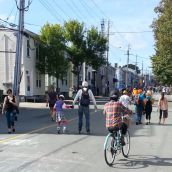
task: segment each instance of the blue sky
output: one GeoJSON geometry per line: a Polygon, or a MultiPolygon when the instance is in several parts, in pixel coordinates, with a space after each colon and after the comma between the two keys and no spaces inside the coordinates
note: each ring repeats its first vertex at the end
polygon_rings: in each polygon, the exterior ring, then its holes
{"type": "MultiPolygon", "coordinates": [[[[150,26],[153,20],[156,16],[154,8],[159,4],[160,0],[32,0],[32,4],[30,5],[29,9],[25,14],[25,28],[30,30],[36,33],[39,33],[40,29],[46,22],[53,23],[58,23],[63,24],[65,20],[74,19],[84,22],[86,27],[89,28],[92,26],[98,27],[100,30],[100,23],[102,19],[105,19],[105,30],[107,30],[107,21],[110,20],[110,41],[109,60],[111,64],[117,63],[120,65],[125,65],[127,62],[127,56],[126,56],[128,45],[130,45],[130,57],[129,62],[135,64],[136,59],[136,55],[138,55],[138,65],[141,70],[143,60],[144,72],[152,69],[150,67],[151,65],[150,56],[154,54],[154,45],[153,32],[146,32],[151,30],[150,26]]],[[[18,24],[18,14],[15,2],[15,0],[0,0],[0,18],[18,24]]],[[[25,0],[27,5],[28,0],[25,0]]]]}

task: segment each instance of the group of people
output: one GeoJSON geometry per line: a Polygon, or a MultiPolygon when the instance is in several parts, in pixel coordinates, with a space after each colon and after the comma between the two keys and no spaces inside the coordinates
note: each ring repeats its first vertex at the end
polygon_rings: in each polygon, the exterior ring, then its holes
{"type": "MultiPolygon", "coordinates": [[[[152,92],[151,90],[147,90],[147,92],[144,92],[140,89],[133,89],[133,97],[135,108],[135,113],[137,118],[136,121],[136,125],[142,124],[142,117],[145,113],[146,117],[146,125],[150,124],[151,119],[152,107],[154,103],[154,99],[152,97],[152,92]]],[[[158,101],[158,105],[157,109],[159,112],[159,124],[165,124],[165,121],[168,116],[168,102],[164,92],[163,93],[162,91],[161,96],[158,101]],[[162,120],[163,117],[163,122],[162,120]]]]}
{"type": "MultiPolygon", "coordinates": [[[[47,96],[47,102],[46,106],[49,106],[51,119],[52,121],[56,120],[57,124],[57,130],[59,134],[61,130],[65,133],[67,124],[67,121],[63,112],[63,109],[72,109],[78,100],[78,131],[80,135],[82,133],[83,121],[83,113],[85,116],[86,122],[85,126],[87,134],[90,134],[90,101],[92,101],[94,105],[95,110],[97,110],[97,106],[95,98],[92,92],[88,87],[88,82],[83,81],[81,90],[79,89],[71,105],[66,105],[64,101],[65,97],[61,94],[59,95],[55,92],[53,87],[50,87],[47,96]]],[[[131,99],[128,95],[128,93],[125,89],[123,92],[123,95],[120,95],[118,90],[114,90],[110,92],[110,101],[105,104],[104,107],[103,113],[106,114],[106,126],[111,133],[116,127],[121,127],[124,135],[127,127],[127,120],[120,126],[119,125],[121,122],[121,116],[124,115],[128,118],[128,115],[132,115],[132,111],[128,108],[131,103],[131,99]]],[[[144,95],[141,89],[133,89],[133,99],[135,107],[135,113],[137,117],[136,121],[136,125],[142,124],[142,118],[143,114],[146,114],[146,125],[150,124],[151,119],[152,107],[154,101],[152,97],[152,91],[148,90],[144,95]]],[[[18,112],[18,102],[16,98],[12,93],[11,89],[7,89],[7,95],[4,99],[3,107],[2,109],[2,113],[5,114],[7,120],[8,134],[15,132],[15,121],[17,117],[16,115],[18,112]]],[[[160,98],[158,102],[159,120],[159,124],[165,124],[165,121],[168,116],[168,103],[167,99],[162,91],[160,98]]]]}
{"type": "Polygon", "coordinates": [[[85,115],[86,123],[86,130],[87,134],[90,134],[90,112],[89,105],[91,100],[92,100],[96,110],[97,108],[95,98],[92,92],[88,87],[88,82],[84,81],[82,84],[82,88],[79,90],[78,91],[73,101],[72,105],[66,105],[64,102],[64,97],[63,95],[59,95],[59,97],[55,91],[54,91],[53,87],[50,88],[48,93],[47,96],[47,102],[46,106],[50,105],[49,106],[50,110],[51,120],[54,121],[55,119],[53,118],[56,118],[57,126],[57,130],[59,134],[62,128],[63,133],[65,133],[66,129],[67,121],[63,112],[63,109],[69,109],[73,108],[75,104],[78,100],[79,103],[78,114],[79,121],[78,119],[78,131],[80,135],[82,131],[83,121],[83,114],[85,115]]]}
{"type": "MultiPolygon", "coordinates": [[[[110,101],[104,105],[104,110],[103,112],[106,116],[106,126],[110,132],[112,132],[118,128],[118,127],[122,129],[122,134],[125,134],[127,128],[127,124],[123,122],[121,126],[121,116],[122,114],[126,116],[131,115],[132,111],[128,109],[127,101],[124,100],[127,93],[128,92],[124,92],[125,96],[121,96],[120,101],[118,101],[120,96],[119,91],[115,90],[110,93],[110,101]]],[[[73,101],[72,105],[74,106],[77,101],[78,103],[78,133],[80,134],[82,133],[83,123],[83,115],[85,115],[85,119],[86,123],[85,125],[86,133],[90,135],[90,105],[90,101],[92,101],[94,106],[95,110],[97,110],[97,106],[95,98],[92,92],[88,87],[88,82],[84,81],[82,83],[82,88],[78,90],[78,91],[73,101]]],[[[56,101],[55,98],[56,93],[52,89],[48,94],[47,104],[49,101],[49,105],[51,114],[51,118],[54,119],[54,108],[56,111],[56,121],[58,125],[57,128],[58,132],[60,130],[59,125],[58,115],[59,113],[64,115],[63,111],[62,113],[63,106],[65,109],[63,99],[60,98],[63,96],[56,97],[56,101]],[[51,97],[52,99],[54,96],[54,102],[52,103],[51,97]]]]}

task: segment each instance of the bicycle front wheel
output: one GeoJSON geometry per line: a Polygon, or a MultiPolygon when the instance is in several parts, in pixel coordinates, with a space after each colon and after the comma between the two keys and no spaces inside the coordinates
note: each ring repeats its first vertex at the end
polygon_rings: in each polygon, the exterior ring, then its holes
{"type": "Polygon", "coordinates": [[[110,166],[112,166],[115,159],[116,153],[114,148],[115,140],[113,136],[113,134],[109,133],[107,137],[106,138],[104,145],[104,156],[106,163],[110,166]]]}
{"type": "Polygon", "coordinates": [[[124,140],[125,144],[126,145],[122,146],[122,153],[125,158],[127,158],[129,154],[130,148],[130,134],[128,130],[127,131],[125,135],[124,136],[124,140]]]}

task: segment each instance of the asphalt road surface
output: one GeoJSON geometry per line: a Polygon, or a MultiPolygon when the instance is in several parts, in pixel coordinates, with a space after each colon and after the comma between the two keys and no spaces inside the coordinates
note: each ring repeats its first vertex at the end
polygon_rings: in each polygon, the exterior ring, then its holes
{"type": "Polygon", "coordinates": [[[144,124],[136,126],[133,118],[130,128],[131,138],[131,149],[128,159],[124,158],[121,153],[116,159],[114,166],[110,167],[105,163],[103,151],[103,146],[105,138],[108,132],[106,131],[105,124],[105,118],[101,111],[106,100],[100,99],[98,104],[99,109],[96,113],[92,108],[91,113],[91,135],[87,135],[83,126],[82,134],[78,134],[77,126],[78,122],[77,110],[77,106],[72,110],[65,110],[66,117],[68,118],[68,133],[64,134],[57,134],[56,128],[56,124],[50,120],[48,109],[41,103],[23,103],[18,118],[19,119],[16,124],[16,134],[7,134],[6,120],[4,116],[0,116],[0,172],[115,172],[137,172],[135,171],[144,172],[171,172],[172,170],[172,103],[169,103],[169,116],[165,125],[158,125],[158,115],[156,105],[155,106],[152,115],[151,125],[146,125],[144,124]]]}

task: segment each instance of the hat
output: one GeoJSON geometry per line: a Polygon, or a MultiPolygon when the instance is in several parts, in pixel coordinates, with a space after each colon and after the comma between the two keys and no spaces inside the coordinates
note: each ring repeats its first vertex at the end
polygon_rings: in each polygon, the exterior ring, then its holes
{"type": "Polygon", "coordinates": [[[127,94],[127,90],[125,90],[124,89],[123,94],[127,94]]]}
{"type": "Polygon", "coordinates": [[[60,98],[64,99],[65,98],[64,95],[59,95],[59,99],[60,98]]]}
{"type": "Polygon", "coordinates": [[[88,87],[88,82],[87,81],[83,81],[82,83],[82,87],[88,87]]]}
{"type": "Polygon", "coordinates": [[[118,99],[119,95],[119,91],[117,90],[112,90],[110,93],[110,98],[114,99],[118,99]]]}

